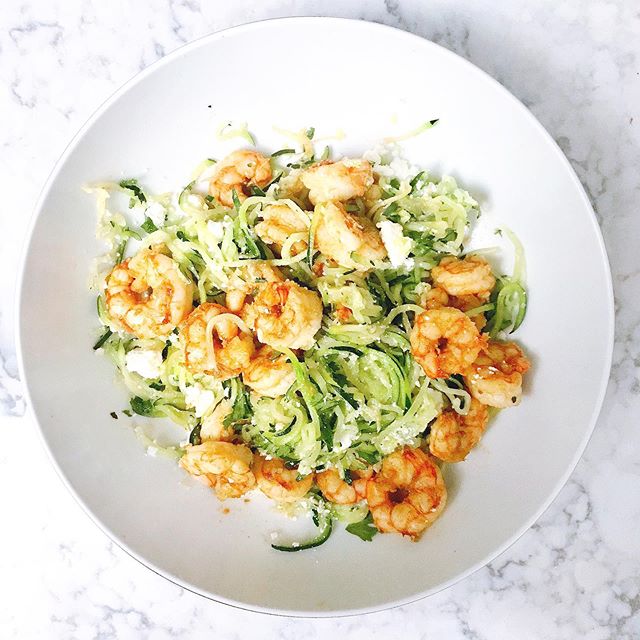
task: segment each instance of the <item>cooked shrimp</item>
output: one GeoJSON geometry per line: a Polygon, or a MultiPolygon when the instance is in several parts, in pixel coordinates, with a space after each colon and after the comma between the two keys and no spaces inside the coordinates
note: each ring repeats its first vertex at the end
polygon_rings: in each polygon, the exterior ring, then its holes
{"type": "Polygon", "coordinates": [[[471,450],[480,440],[486,428],[488,420],[488,408],[472,397],[468,415],[461,415],[452,409],[448,409],[438,416],[432,425],[429,437],[429,449],[430,453],[441,460],[448,462],[458,462],[463,461],[471,450]]]}
{"type": "Polygon", "coordinates": [[[150,338],[168,335],[191,311],[194,291],[193,284],[186,279],[173,259],[155,249],[145,249],[116,266],[107,279],[104,293],[106,307],[111,318],[118,327],[140,338],[150,338]]]}
{"type": "Polygon", "coordinates": [[[301,178],[303,183],[309,190],[309,198],[312,204],[323,202],[345,201],[358,197],[362,197],[374,181],[372,167],[368,161],[360,159],[343,159],[336,162],[323,162],[312,166],[303,173],[301,178]]]}
{"type": "Polygon", "coordinates": [[[425,311],[416,316],[413,329],[410,335],[411,352],[429,378],[444,378],[454,374],[464,372],[475,360],[486,341],[486,337],[481,336],[476,326],[463,312],[450,307],[425,311]]]}
{"type": "Polygon", "coordinates": [[[239,375],[244,368],[248,366],[255,349],[252,335],[242,320],[223,306],[212,303],[203,303],[190,314],[179,330],[186,366],[192,373],[206,373],[223,380],[239,375]]]}
{"type": "Polygon", "coordinates": [[[411,537],[414,541],[437,519],[445,507],[447,496],[446,488],[439,468],[428,455],[420,449],[404,448],[393,453],[383,459],[381,471],[368,481],[366,489],[366,497],[376,528],[382,532],[395,532],[411,537]]]}
{"type": "Polygon", "coordinates": [[[243,316],[251,327],[255,329],[258,340],[275,348],[308,349],[314,344],[314,337],[320,328],[322,320],[322,303],[318,294],[303,287],[292,281],[270,282],[263,285],[252,303],[243,316]]]}
{"type": "Polygon", "coordinates": [[[214,165],[209,185],[209,193],[222,204],[229,207],[233,207],[233,191],[235,191],[239,200],[243,201],[250,194],[246,191],[252,184],[262,188],[271,181],[272,175],[269,159],[257,152],[248,150],[236,150],[214,165]]]}
{"type": "Polygon", "coordinates": [[[242,376],[244,384],[260,395],[274,398],[285,394],[296,378],[292,365],[285,356],[274,350],[269,345],[264,345],[257,352],[243,372],[242,376]]]}
{"type": "Polygon", "coordinates": [[[434,285],[443,289],[448,294],[454,296],[462,296],[473,295],[483,300],[488,299],[496,282],[489,263],[480,256],[471,255],[461,259],[454,257],[447,257],[442,259],[438,266],[432,269],[431,274],[434,285]]]}
{"type": "Polygon", "coordinates": [[[325,498],[331,502],[338,504],[353,504],[366,498],[366,487],[368,479],[372,476],[372,469],[350,471],[351,480],[350,484],[345,481],[335,469],[328,469],[321,472],[316,475],[316,482],[325,498]]]}
{"type": "MultiPolygon", "coordinates": [[[[464,312],[478,308],[487,302],[475,295],[466,295],[458,296],[448,295],[446,291],[439,287],[432,287],[425,292],[422,304],[428,309],[438,309],[444,307],[452,307],[464,312]]],[[[470,317],[480,332],[487,323],[484,313],[477,313],[470,317]]]]}
{"type": "Polygon", "coordinates": [[[224,420],[232,412],[232,406],[228,400],[224,399],[215,407],[214,412],[203,418],[200,431],[200,437],[202,441],[210,440],[215,441],[221,441],[232,442],[235,436],[235,433],[232,427],[224,426],[224,420]]]}
{"type": "Polygon", "coordinates": [[[315,206],[315,215],[318,216],[315,234],[315,246],[323,255],[333,260],[341,266],[366,271],[370,269],[369,262],[384,259],[387,253],[378,231],[368,218],[355,216],[347,212],[341,203],[328,202],[315,206]]]}
{"type": "Polygon", "coordinates": [[[209,440],[195,446],[188,446],[185,453],[180,460],[180,465],[191,475],[202,477],[214,490],[219,499],[234,498],[240,497],[255,487],[256,479],[252,469],[253,454],[247,446],[209,440]]]}
{"type": "Polygon", "coordinates": [[[303,497],[311,488],[313,484],[313,473],[298,479],[298,468],[287,468],[283,460],[276,458],[268,460],[257,454],[254,458],[253,469],[258,487],[264,494],[275,500],[283,502],[294,502],[303,497]]]}
{"type": "MultiPolygon", "coordinates": [[[[272,245],[280,254],[283,246],[292,234],[308,232],[310,224],[309,216],[303,212],[282,204],[274,204],[265,206],[261,213],[262,221],[255,225],[255,233],[267,244],[272,245]]],[[[293,255],[297,254],[306,249],[308,244],[304,238],[291,245],[291,251],[293,255]]]]}
{"type": "Polygon", "coordinates": [[[280,282],[284,279],[279,269],[264,261],[249,262],[246,266],[239,267],[235,269],[229,279],[228,288],[226,295],[226,302],[228,309],[235,313],[240,312],[247,300],[258,293],[260,286],[266,282],[280,282]]]}
{"type": "Polygon", "coordinates": [[[512,342],[504,342],[489,341],[472,364],[464,373],[465,382],[472,396],[485,405],[498,408],[506,408],[519,404],[522,393],[523,374],[527,372],[531,364],[518,345],[512,342]]]}

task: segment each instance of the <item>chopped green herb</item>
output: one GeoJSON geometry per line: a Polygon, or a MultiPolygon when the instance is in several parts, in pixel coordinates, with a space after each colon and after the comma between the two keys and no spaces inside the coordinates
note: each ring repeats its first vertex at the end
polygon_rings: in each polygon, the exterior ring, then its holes
{"type": "Polygon", "coordinates": [[[370,511],[363,520],[359,522],[350,524],[346,527],[346,531],[354,535],[358,536],[361,540],[370,542],[378,532],[377,528],[373,525],[373,519],[370,511]]]}
{"type": "Polygon", "coordinates": [[[125,409],[121,412],[124,414],[128,417],[132,417],[132,415],[133,415],[131,411],[127,409],[125,409]]]}
{"type": "Polygon", "coordinates": [[[184,232],[180,230],[179,229],[176,233],[176,237],[180,240],[184,241],[188,241],[188,239],[184,232]]]}
{"type": "Polygon", "coordinates": [[[149,385],[150,389],[151,388],[158,391],[162,391],[166,389],[165,384],[159,381],[155,381],[151,383],[149,385]]]}
{"type": "Polygon", "coordinates": [[[133,396],[130,401],[131,409],[137,414],[143,416],[149,416],[152,414],[154,405],[153,401],[144,399],[137,396],[133,396]]]}
{"type": "Polygon", "coordinates": [[[148,233],[152,233],[158,230],[158,228],[150,217],[145,217],[145,219],[142,225],[141,226],[142,229],[148,233]]]}
{"type": "Polygon", "coordinates": [[[119,182],[119,186],[124,189],[131,191],[133,193],[133,197],[130,201],[129,206],[131,208],[135,206],[135,202],[134,198],[138,200],[141,204],[145,203],[147,199],[144,193],[138,184],[137,179],[127,179],[119,182]]]}
{"type": "Polygon", "coordinates": [[[239,387],[237,396],[231,412],[223,421],[223,425],[229,427],[229,426],[234,427],[234,425],[245,420],[251,416],[251,406],[249,400],[249,396],[243,384],[239,382],[235,382],[239,387]]]}
{"type": "Polygon", "coordinates": [[[112,418],[117,420],[118,418],[117,413],[115,412],[110,412],[110,415],[112,418]]]}

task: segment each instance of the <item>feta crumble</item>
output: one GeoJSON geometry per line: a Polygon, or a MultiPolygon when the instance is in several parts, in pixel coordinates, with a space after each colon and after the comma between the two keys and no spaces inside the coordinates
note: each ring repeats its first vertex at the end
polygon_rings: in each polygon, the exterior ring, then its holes
{"type": "Polygon", "coordinates": [[[222,242],[226,230],[232,223],[229,217],[225,217],[223,221],[217,221],[209,220],[207,223],[207,229],[211,235],[214,242],[218,243],[222,242]]]}
{"type": "Polygon", "coordinates": [[[382,220],[376,225],[380,230],[381,239],[387,251],[392,266],[412,268],[414,264],[414,259],[408,257],[413,247],[414,243],[412,239],[403,235],[403,229],[401,225],[387,220],[382,220]]]}
{"type": "Polygon", "coordinates": [[[156,227],[161,228],[165,223],[165,209],[163,205],[158,202],[152,202],[145,210],[145,215],[154,223],[156,227]]]}
{"type": "Polygon", "coordinates": [[[143,378],[152,379],[159,377],[162,371],[162,354],[160,350],[144,349],[133,349],[127,353],[125,360],[125,365],[128,371],[141,375],[143,378]]]}
{"type": "Polygon", "coordinates": [[[369,161],[373,166],[374,173],[389,178],[396,177],[400,180],[410,180],[419,172],[418,168],[410,163],[402,157],[398,145],[390,144],[385,145],[379,145],[367,151],[363,154],[363,158],[369,161]]]}
{"type": "Polygon", "coordinates": [[[190,386],[186,386],[184,389],[184,395],[186,404],[190,407],[194,407],[195,417],[201,417],[211,408],[215,401],[215,395],[213,391],[206,389],[197,383],[196,385],[190,386]]]}

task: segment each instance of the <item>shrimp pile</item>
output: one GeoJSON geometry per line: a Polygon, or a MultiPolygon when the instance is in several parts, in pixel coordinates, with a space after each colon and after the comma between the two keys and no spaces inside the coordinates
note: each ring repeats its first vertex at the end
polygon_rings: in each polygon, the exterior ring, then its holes
{"type": "Polygon", "coordinates": [[[464,231],[477,203],[450,178],[434,181],[423,171],[411,176],[397,164],[372,151],[361,158],[328,159],[329,150],[316,157],[310,129],[302,134],[302,153],[286,147],[269,157],[253,149],[239,149],[216,162],[208,159],[205,170],[174,198],[145,194],[136,180],[124,180],[112,189],[127,194],[131,211],[144,214],[138,229],[124,214],[105,213],[101,228],[110,232],[110,271],[101,278],[97,312],[106,330],[95,346],[112,356],[132,394],[131,410],[143,417],[169,417],[186,428],[188,435],[177,447],[180,468],[225,500],[261,494],[285,510],[306,506],[322,533],[308,544],[293,543],[288,552],[319,545],[329,536],[333,519],[344,519],[348,531],[369,541],[375,533],[394,533],[416,542],[439,518],[447,505],[446,465],[474,461],[493,410],[518,405],[530,362],[520,346],[506,338],[524,318],[524,311],[512,305],[527,298],[522,284],[497,273],[482,255],[464,253],[464,231]]]}
{"type": "Polygon", "coordinates": [[[149,338],[168,335],[190,313],[193,303],[193,285],[180,271],[174,260],[159,251],[149,249],[140,252],[115,267],[107,279],[104,293],[106,306],[110,317],[117,326],[139,338],[149,338]]]}

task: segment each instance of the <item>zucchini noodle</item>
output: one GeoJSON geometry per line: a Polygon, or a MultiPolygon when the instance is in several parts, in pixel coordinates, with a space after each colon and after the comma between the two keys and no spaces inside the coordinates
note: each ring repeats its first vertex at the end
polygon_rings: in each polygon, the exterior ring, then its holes
{"type": "MultiPolygon", "coordinates": [[[[177,192],[152,195],[134,179],[96,184],[84,190],[95,196],[98,216],[97,235],[106,245],[105,255],[97,259],[91,283],[101,330],[93,344],[94,351],[105,353],[113,362],[131,398],[125,413],[150,418],[168,418],[185,428],[185,441],[162,447],[139,428],[136,432],[149,451],[175,458],[203,443],[212,425],[229,429],[236,444],[245,443],[254,453],[278,459],[302,476],[332,468],[350,485],[352,472],[378,473],[383,458],[403,447],[428,447],[433,422],[445,408],[467,417],[472,399],[461,374],[431,380],[412,355],[413,325],[426,306],[432,284],[430,271],[446,257],[461,255],[478,203],[449,176],[437,179],[387,154],[374,151],[364,187],[334,210],[344,217],[344,228],[328,239],[321,206],[314,210],[302,171],[316,162],[326,160],[329,150],[315,156],[313,128],[298,132],[276,129],[297,148],[283,148],[242,168],[250,173],[259,165],[267,176],[261,182],[236,184],[220,202],[208,193],[220,193],[215,159],[202,160],[177,192]],[[164,265],[170,256],[174,277],[166,286],[171,296],[183,281],[190,300],[181,317],[157,333],[128,333],[105,279],[118,263],[121,271],[134,270],[134,258],[142,248],[164,265]],[[204,335],[186,364],[185,353],[190,339],[182,324],[193,308],[211,302],[226,307],[199,329],[204,335]],[[306,307],[287,309],[287,290],[317,305],[315,325],[310,322],[309,341],[305,342],[306,307]],[[268,395],[251,376],[264,365],[267,374],[283,372],[285,385],[268,395]],[[246,358],[237,368],[227,367],[218,349],[237,337],[246,358]],[[201,371],[241,373],[225,380],[191,370],[199,357],[208,364],[201,371]],[[274,324],[273,332],[299,332],[289,343],[264,338],[274,324]],[[378,253],[356,241],[368,234],[378,253]],[[332,243],[347,255],[343,260],[330,254],[332,243]],[[254,316],[266,314],[265,329],[254,316]],[[273,292],[276,303],[264,301],[273,292]],[[272,291],[266,283],[278,282],[272,291]]],[[[524,319],[527,303],[525,284],[526,267],[522,245],[510,230],[502,230],[514,247],[513,275],[498,277],[496,287],[464,307],[466,315],[475,319],[493,339],[515,331],[524,319]]],[[[364,537],[373,535],[366,502],[329,507],[316,486],[305,497],[320,533],[306,544],[275,545],[279,550],[294,551],[319,545],[330,535],[332,520],[339,519],[364,537]]],[[[237,137],[254,144],[246,126],[222,126],[218,136],[226,140],[237,137]]],[[[126,284],[143,301],[156,294],[156,284],[141,292],[126,284]]],[[[414,137],[436,124],[431,121],[393,141],[414,137]]],[[[361,166],[344,162],[342,171],[361,166]]]]}

